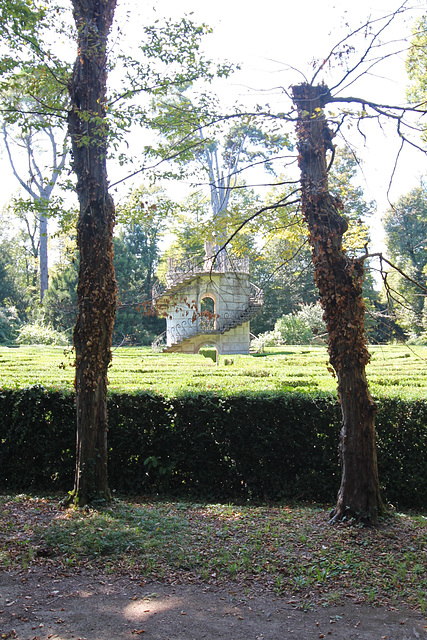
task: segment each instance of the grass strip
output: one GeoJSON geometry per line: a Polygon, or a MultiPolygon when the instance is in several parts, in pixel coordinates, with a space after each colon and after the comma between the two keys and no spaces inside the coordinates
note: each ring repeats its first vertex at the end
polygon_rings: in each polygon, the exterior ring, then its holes
{"type": "Polygon", "coordinates": [[[0,535],[0,566],[4,569],[23,569],[48,562],[59,570],[78,570],[83,566],[112,573],[175,582],[191,582],[230,584],[245,593],[268,592],[275,596],[282,596],[302,608],[340,603],[349,598],[375,605],[399,606],[403,604],[423,613],[427,612],[427,518],[421,514],[396,513],[384,520],[378,529],[367,529],[347,523],[330,526],[327,522],[327,508],[319,505],[246,506],[117,500],[109,507],[83,510],[73,509],[61,510],[57,498],[2,495],[0,499],[1,520],[0,535]]]}

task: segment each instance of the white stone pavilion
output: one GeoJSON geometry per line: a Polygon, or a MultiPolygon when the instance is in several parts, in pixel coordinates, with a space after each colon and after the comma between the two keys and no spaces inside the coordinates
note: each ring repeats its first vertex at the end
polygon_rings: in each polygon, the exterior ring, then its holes
{"type": "Polygon", "coordinates": [[[249,281],[249,259],[228,255],[224,250],[214,257],[211,243],[205,243],[206,256],[195,256],[180,261],[170,258],[166,278],[166,286],[155,285],[153,289],[153,305],[159,314],[166,317],[167,325],[166,332],[157,338],[152,348],[163,346],[165,352],[197,353],[203,345],[213,345],[219,354],[249,354],[250,338],[250,319],[260,311],[263,303],[263,291],[249,281]]]}

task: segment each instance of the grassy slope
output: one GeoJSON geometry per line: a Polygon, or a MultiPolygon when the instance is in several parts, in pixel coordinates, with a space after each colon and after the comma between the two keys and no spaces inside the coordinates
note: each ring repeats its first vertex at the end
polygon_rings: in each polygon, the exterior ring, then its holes
{"type": "MultiPolygon", "coordinates": [[[[188,391],[202,391],[207,390],[225,394],[231,394],[246,391],[266,391],[335,392],[336,383],[328,369],[328,359],[325,347],[286,346],[268,350],[264,356],[232,356],[232,364],[226,364],[227,358],[221,356],[218,367],[209,359],[199,355],[167,354],[155,354],[148,348],[121,348],[114,351],[112,366],[110,370],[110,389],[129,391],[144,389],[167,395],[173,395],[188,391]]],[[[372,361],[368,368],[368,374],[371,390],[374,395],[397,396],[403,398],[425,398],[427,393],[427,377],[424,372],[427,359],[427,347],[385,346],[371,347],[372,361]]],[[[0,347],[0,387],[21,387],[39,383],[47,387],[72,388],[74,372],[72,365],[73,357],[71,351],[60,348],[38,347],[22,347],[15,349],[0,347]]]]}

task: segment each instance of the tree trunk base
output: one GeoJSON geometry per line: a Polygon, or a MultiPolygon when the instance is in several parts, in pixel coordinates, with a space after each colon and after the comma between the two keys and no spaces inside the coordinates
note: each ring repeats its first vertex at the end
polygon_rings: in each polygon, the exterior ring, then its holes
{"type": "Polygon", "coordinates": [[[90,498],[85,494],[81,492],[73,490],[60,502],[61,507],[66,508],[73,506],[77,507],[82,508],[88,505],[99,506],[103,504],[110,504],[113,500],[110,491],[103,491],[90,498]]]}
{"type": "Polygon", "coordinates": [[[334,524],[338,522],[347,522],[362,525],[365,527],[377,527],[381,518],[387,515],[387,510],[382,503],[379,507],[377,506],[369,511],[357,512],[341,505],[337,505],[329,514],[329,524],[334,524]]]}

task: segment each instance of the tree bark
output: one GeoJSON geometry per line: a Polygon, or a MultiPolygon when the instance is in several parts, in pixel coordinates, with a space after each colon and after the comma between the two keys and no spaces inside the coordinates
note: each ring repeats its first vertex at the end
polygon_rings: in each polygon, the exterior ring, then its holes
{"type": "Polygon", "coordinates": [[[40,214],[39,230],[40,236],[40,301],[43,301],[44,294],[48,288],[49,281],[48,280],[48,223],[46,214],[42,211],[40,214]]]}
{"type": "Polygon", "coordinates": [[[333,132],[329,129],[323,110],[330,97],[328,88],[324,85],[314,86],[304,84],[292,87],[294,102],[298,111],[297,131],[302,197],[302,211],[308,226],[315,276],[328,333],[328,350],[331,363],[337,375],[338,391],[342,414],[342,428],[340,440],[340,457],[342,469],[342,477],[336,506],[331,515],[331,521],[349,518],[368,524],[375,525],[384,509],[380,494],[376,450],[374,422],[376,407],[369,392],[365,369],[370,357],[367,349],[364,324],[365,308],[362,291],[364,276],[364,258],[349,258],[342,247],[342,238],[348,227],[341,201],[329,193],[328,182],[327,151],[335,152],[332,144],[333,132]]]}
{"type": "Polygon", "coordinates": [[[72,143],[73,166],[77,179],[76,187],[80,206],[77,238],[80,260],[78,286],[78,316],[74,331],[74,343],[76,354],[75,388],[76,392],[77,438],[76,470],[74,488],[69,500],[80,506],[97,499],[110,500],[107,471],[107,374],[111,356],[111,344],[116,304],[116,285],[113,263],[113,244],[112,239],[115,215],[114,204],[108,190],[106,164],[107,146],[106,99],[107,63],[106,45],[115,10],[116,0],[72,0],[77,31],[78,53],[69,87],[71,102],[69,113],[69,131],[72,143]]]}

